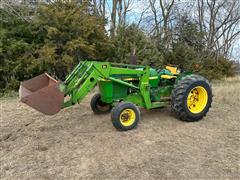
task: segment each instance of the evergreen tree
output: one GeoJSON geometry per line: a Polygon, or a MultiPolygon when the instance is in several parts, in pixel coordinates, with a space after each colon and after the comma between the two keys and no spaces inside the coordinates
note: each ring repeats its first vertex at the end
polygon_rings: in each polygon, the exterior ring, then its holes
{"type": "MultiPolygon", "coordinates": [[[[0,87],[1,91],[5,91],[7,89],[12,89],[17,90],[19,86],[20,81],[30,78],[47,71],[51,74],[63,79],[80,60],[85,60],[89,59],[93,60],[104,60],[108,57],[110,42],[105,29],[105,21],[100,17],[94,15],[91,5],[87,0],[82,3],[71,1],[57,1],[53,3],[44,3],[37,7],[37,12],[32,14],[31,21],[27,21],[23,18],[16,16],[7,14],[3,9],[0,9],[1,20],[0,37],[0,87]]],[[[15,9],[21,11],[21,5],[16,5],[15,9]]]]}
{"type": "Polygon", "coordinates": [[[82,3],[58,1],[57,2],[49,5],[47,4],[41,5],[38,12],[38,16],[35,20],[38,26],[38,30],[45,32],[46,36],[44,39],[44,44],[40,48],[35,51],[38,56],[39,57],[35,60],[40,64],[41,70],[46,70],[51,73],[62,79],[69,73],[73,66],[77,64],[81,60],[93,59],[96,60],[101,59],[103,60],[107,58],[109,44],[110,42],[104,27],[105,23],[102,18],[97,16],[93,14],[91,7],[89,3],[82,3]]]}
{"type": "Polygon", "coordinates": [[[131,56],[134,51],[136,51],[136,55],[138,60],[138,64],[148,65],[152,63],[153,64],[157,66],[161,65],[163,59],[162,54],[158,51],[156,47],[149,37],[146,36],[143,31],[140,30],[137,26],[133,24],[127,27],[119,27],[117,33],[117,34],[113,39],[113,43],[114,47],[113,56],[112,60],[116,62],[125,63],[129,63],[130,61],[131,56]]]}

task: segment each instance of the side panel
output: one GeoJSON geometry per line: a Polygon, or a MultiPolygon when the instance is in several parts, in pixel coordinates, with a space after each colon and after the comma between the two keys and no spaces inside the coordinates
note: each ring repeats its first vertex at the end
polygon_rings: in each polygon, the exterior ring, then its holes
{"type": "Polygon", "coordinates": [[[111,103],[115,100],[117,100],[125,98],[127,96],[128,86],[122,85],[122,84],[111,81],[106,80],[100,81],[98,83],[101,96],[101,100],[106,103],[111,103]]]}
{"type": "Polygon", "coordinates": [[[113,98],[115,99],[119,99],[119,98],[121,99],[127,96],[128,87],[124,85],[117,83],[113,83],[113,98]]]}
{"type": "Polygon", "coordinates": [[[129,94],[124,100],[124,101],[131,102],[138,106],[143,107],[145,107],[145,103],[143,97],[140,93],[135,93],[133,94],[129,94]]]}
{"type": "Polygon", "coordinates": [[[165,101],[168,96],[170,99],[171,93],[173,86],[169,85],[167,85],[165,86],[154,89],[151,90],[151,97],[152,101],[156,102],[165,101]]]}
{"type": "Polygon", "coordinates": [[[113,85],[112,81],[104,80],[102,82],[102,80],[98,82],[99,89],[101,96],[101,100],[106,103],[112,102],[113,96],[113,85]]]}

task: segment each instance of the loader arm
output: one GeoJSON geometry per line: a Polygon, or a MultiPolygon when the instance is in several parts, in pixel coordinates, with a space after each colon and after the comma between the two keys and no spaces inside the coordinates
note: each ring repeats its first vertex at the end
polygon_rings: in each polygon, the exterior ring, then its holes
{"type": "MultiPolygon", "coordinates": [[[[88,61],[90,62],[84,61],[86,62],[80,62],[76,67],[69,75],[63,83],[59,85],[59,89],[66,95],[64,96],[70,96],[70,99],[69,99],[63,103],[62,108],[68,107],[81,102],[88,93],[94,88],[98,81],[103,80],[109,80],[131,87],[131,88],[140,89],[139,87],[133,85],[133,84],[113,77],[116,75],[139,75],[139,78],[143,73],[144,75],[144,71],[136,68],[144,68],[144,66],[121,65],[116,64],[112,64],[108,62],[100,62],[88,61]]],[[[147,72],[150,69],[146,69],[147,72]]]]}
{"type": "Polygon", "coordinates": [[[72,98],[64,102],[62,108],[68,107],[77,103],[81,102],[84,97],[94,88],[99,78],[103,78],[105,77],[104,73],[102,73],[94,66],[93,62],[89,63],[83,62],[85,63],[80,63],[66,79],[64,83],[59,85],[60,89],[64,91],[65,96],[68,95],[72,98]]]}

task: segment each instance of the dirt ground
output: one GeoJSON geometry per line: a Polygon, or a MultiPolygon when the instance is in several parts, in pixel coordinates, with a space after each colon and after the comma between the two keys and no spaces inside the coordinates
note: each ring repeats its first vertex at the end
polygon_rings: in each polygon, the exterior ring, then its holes
{"type": "Polygon", "coordinates": [[[191,123],[182,122],[173,117],[169,109],[141,110],[142,118],[136,130],[125,132],[119,132],[112,126],[109,115],[94,115],[89,106],[90,97],[86,98],[82,104],[63,110],[55,116],[46,116],[34,110],[19,102],[18,98],[5,98],[0,100],[0,179],[98,179],[240,179],[240,80],[213,84],[214,98],[211,110],[202,121],[191,123]]]}

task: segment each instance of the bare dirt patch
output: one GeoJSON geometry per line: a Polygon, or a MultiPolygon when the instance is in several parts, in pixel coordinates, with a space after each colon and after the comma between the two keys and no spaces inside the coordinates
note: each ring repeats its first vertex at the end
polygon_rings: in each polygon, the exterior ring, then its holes
{"type": "Polygon", "coordinates": [[[7,179],[72,179],[76,178],[101,179],[211,179],[240,179],[240,105],[239,98],[240,81],[218,83],[213,86],[214,96],[213,105],[207,116],[201,121],[194,123],[188,123],[182,122],[173,117],[169,109],[141,110],[142,118],[137,129],[126,132],[120,132],[115,130],[110,121],[110,115],[94,115],[89,106],[90,96],[86,98],[84,102],[79,105],[63,110],[58,114],[53,116],[45,116],[19,102],[17,98],[0,99],[0,178],[7,179]]]}

